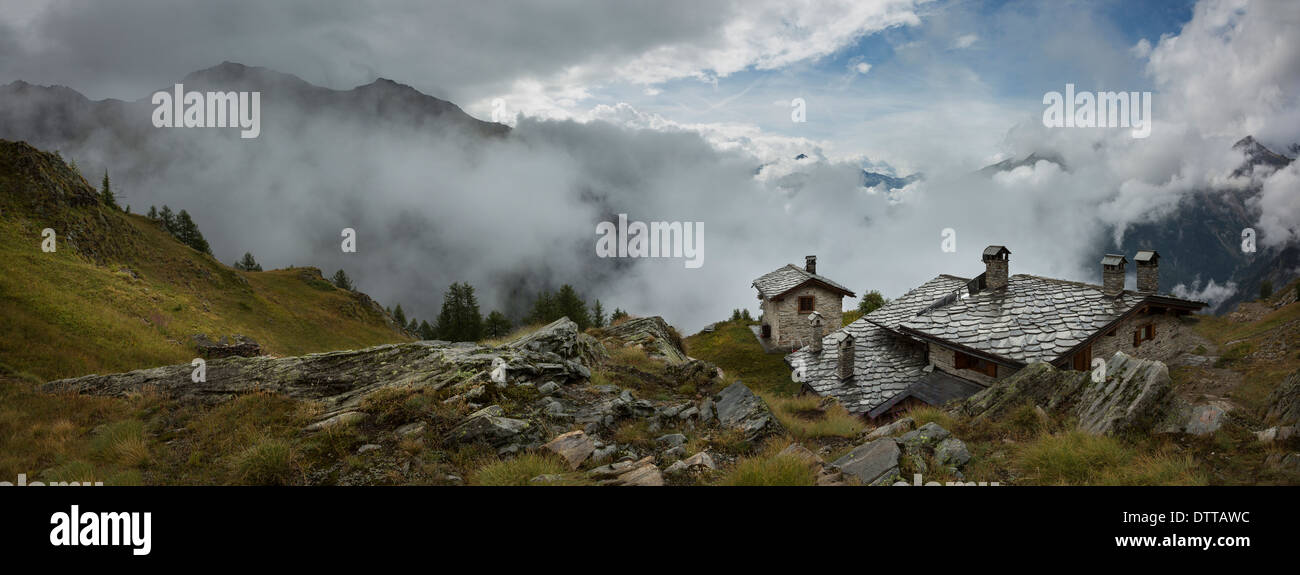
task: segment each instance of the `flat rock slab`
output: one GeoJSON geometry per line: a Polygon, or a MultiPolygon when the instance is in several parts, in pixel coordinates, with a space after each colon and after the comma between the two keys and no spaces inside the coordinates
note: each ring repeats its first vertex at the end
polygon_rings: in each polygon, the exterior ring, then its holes
{"type": "Polygon", "coordinates": [[[886,485],[898,480],[898,465],[901,452],[897,444],[893,439],[883,438],[859,446],[831,464],[842,472],[856,477],[865,485],[886,485]]]}
{"type": "Polygon", "coordinates": [[[571,469],[576,469],[593,454],[596,448],[591,439],[581,430],[576,430],[557,436],[542,447],[563,458],[571,469]]]}

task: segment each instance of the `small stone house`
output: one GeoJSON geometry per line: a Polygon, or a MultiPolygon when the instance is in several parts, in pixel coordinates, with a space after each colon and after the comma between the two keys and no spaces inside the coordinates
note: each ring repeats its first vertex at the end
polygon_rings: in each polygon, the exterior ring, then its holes
{"type": "Polygon", "coordinates": [[[817,273],[817,256],[809,255],[803,268],[789,264],[755,279],[751,285],[757,289],[762,317],[760,336],[773,347],[785,349],[795,349],[808,345],[821,338],[823,332],[813,332],[818,328],[809,322],[810,317],[815,318],[830,329],[840,328],[842,321],[842,297],[857,297],[851,290],[817,273]]]}
{"type": "Polygon", "coordinates": [[[1181,352],[1176,339],[1184,328],[1181,317],[1204,308],[1207,304],[1158,293],[1158,253],[1153,250],[1138,251],[1134,259],[1137,269],[1136,290],[1124,290],[1127,257],[1108,253],[1101,261],[1101,285],[1026,275],[1009,275],[1009,250],[1003,246],[988,246],[981,255],[986,271],[973,279],[949,275],[938,276],[845,327],[830,332],[815,344],[786,356],[806,391],[837,398],[850,412],[876,418],[918,403],[938,405],[971,395],[1033,362],[1046,362],[1063,369],[1091,370],[1093,358],[1106,359],[1118,351],[1141,358],[1168,361],[1181,352]]]}

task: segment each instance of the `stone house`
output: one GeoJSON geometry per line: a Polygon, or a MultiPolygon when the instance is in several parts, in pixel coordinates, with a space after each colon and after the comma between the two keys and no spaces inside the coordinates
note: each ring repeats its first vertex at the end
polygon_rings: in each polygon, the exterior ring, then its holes
{"type": "Polygon", "coordinates": [[[809,255],[803,268],[788,264],[754,280],[752,286],[757,289],[762,317],[760,336],[773,347],[784,349],[795,349],[809,344],[821,337],[821,332],[814,333],[815,327],[807,319],[816,318],[833,329],[842,324],[842,297],[857,297],[851,290],[817,273],[816,256],[809,255]]]}
{"type": "Polygon", "coordinates": [[[937,405],[968,396],[1034,362],[1047,362],[1064,369],[1091,370],[1093,358],[1107,359],[1117,351],[1142,358],[1168,361],[1182,351],[1174,342],[1185,327],[1182,317],[1204,308],[1207,304],[1158,293],[1158,252],[1142,250],[1134,258],[1137,269],[1136,290],[1124,290],[1127,260],[1123,255],[1108,254],[1101,260],[1101,285],[1026,275],[1009,275],[1009,250],[1002,246],[988,246],[981,255],[986,271],[973,279],[942,274],[845,327],[830,332],[817,343],[786,356],[806,391],[837,398],[850,412],[876,418],[918,403],[937,405]]]}

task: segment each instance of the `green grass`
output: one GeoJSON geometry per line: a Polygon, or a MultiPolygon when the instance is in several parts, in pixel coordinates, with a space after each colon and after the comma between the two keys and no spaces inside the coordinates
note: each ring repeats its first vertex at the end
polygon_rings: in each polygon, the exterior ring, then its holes
{"type": "Polygon", "coordinates": [[[791,379],[791,370],[785,364],[782,355],[765,353],[747,324],[741,320],[717,323],[714,332],[696,334],[684,339],[688,355],[711,362],[723,369],[730,381],[740,380],[752,389],[780,396],[793,396],[800,389],[800,384],[791,379]]]}
{"type": "Polygon", "coordinates": [[[805,462],[795,457],[787,455],[779,455],[779,451],[789,443],[773,441],[760,455],[741,459],[719,479],[718,484],[725,486],[810,486],[816,483],[816,475],[811,467],[805,462]]]}
{"type": "Polygon", "coordinates": [[[409,339],[386,325],[382,314],[362,304],[358,294],[335,289],[313,268],[256,272],[241,272],[180,243],[144,216],[127,214],[97,206],[53,209],[38,217],[4,189],[9,186],[35,194],[41,192],[0,173],[0,335],[0,362],[13,372],[26,373],[45,380],[187,362],[196,355],[190,337],[198,332],[214,337],[242,334],[257,340],[269,354],[286,355],[363,347],[409,339]],[[57,252],[41,251],[41,229],[51,227],[58,233],[57,252]]]}
{"type": "Polygon", "coordinates": [[[473,485],[486,486],[565,485],[577,485],[585,483],[585,478],[580,474],[571,473],[565,463],[555,456],[529,453],[512,459],[493,462],[483,466],[470,474],[469,483],[473,485]],[[563,477],[562,481],[530,483],[531,479],[542,475],[558,475],[563,477]]]}
{"type": "Polygon", "coordinates": [[[1190,456],[1160,452],[1142,452],[1114,437],[1094,436],[1077,430],[1058,434],[1044,435],[1020,448],[1011,465],[1023,483],[1049,485],[1204,485],[1209,482],[1190,456]]]}

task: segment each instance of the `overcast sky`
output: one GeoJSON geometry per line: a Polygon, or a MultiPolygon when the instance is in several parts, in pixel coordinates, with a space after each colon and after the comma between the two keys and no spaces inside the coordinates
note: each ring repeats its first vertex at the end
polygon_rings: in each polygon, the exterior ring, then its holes
{"type": "MultiPolygon", "coordinates": [[[[137,184],[140,203],[201,204],[195,215],[223,261],[252,250],[269,267],[310,264],[362,268],[362,288],[386,303],[399,300],[431,319],[446,282],[469,279],[481,287],[487,307],[505,307],[501,278],[542,261],[558,281],[567,273],[591,273],[591,229],[607,209],[633,212],[631,218],[706,222],[706,265],[696,271],[675,262],[643,262],[593,283],[591,296],[642,314],[660,314],[691,331],[744,305],[756,310],[750,279],[808,254],[821,255],[820,271],[856,290],[878,289],[893,297],[939,273],[979,274],[978,251],[991,242],[1012,247],[1012,270],[1097,282],[1094,247],[1106,227],[1161,217],[1188,191],[1209,185],[1245,185],[1226,178],[1239,161],[1229,146],[1248,133],[1279,151],[1300,140],[1300,3],[1292,1],[1008,2],[882,0],[709,2],[697,0],[497,2],[104,0],[0,1],[0,80],[67,85],[92,98],[140,99],[192,72],[228,60],[290,73],[318,85],[344,90],[384,76],[456,103],[483,120],[502,110],[516,135],[493,150],[496,170],[446,145],[414,148],[398,136],[365,148],[315,152],[337,163],[393,173],[369,199],[366,216],[349,217],[357,202],[302,184],[320,197],[330,224],[372,218],[375,226],[393,225],[372,212],[383,208],[421,215],[441,233],[403,243],[406,257],[383,251],[368,263],[347,263],[299,238],[322,235],[306,224],[249,229],[267,213],[265,206],[229,203],[208,196],[177,199],[179,182],[212,176],[189,166],[137,184]],[[1152,91],[1155,117],[1151,138],[1134,139],[1123,130],[1049,129],[1042,127],[1043,95],[1070,82],[1083,91],[1152,91]],[[1046,162],[992,178],[973,178],[971,172],[998,160],[1047,150],[1065,157],[1068,171],[1046,162]],[[859,169],[926,177],[898,192],[862,189],[855,180],[859,169]],[[461,202],[433,200],[417,167],[432,156],[446,191],[461,202]],[[943,228],[958,230],[958,254],[938,250],[943,228]],[[807,122],[791,122],[791,100],[805,101],[807,122]],[[556,206],[541,222],[529,206],[544,200],[556,206]],[[476,232],[514,226],[498,244],[476,232]],[[473,241],[454,241],[450,229],[473,241]]],[[[1264,183],[1262,242],[1293,241],[1300,221],[1295,164],[1264,183]]],[[[216,177],[206,188],[238,185],[216,177]]]]}

